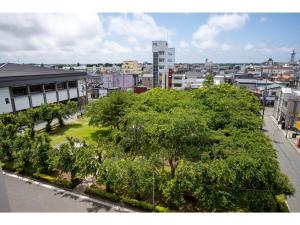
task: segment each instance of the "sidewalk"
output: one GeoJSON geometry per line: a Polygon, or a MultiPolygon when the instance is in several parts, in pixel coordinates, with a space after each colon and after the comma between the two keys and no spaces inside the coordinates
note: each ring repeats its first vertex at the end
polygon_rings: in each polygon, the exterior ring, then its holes
{"type": "Polygon", "coordinates": [[[295,192],[293,196],[287,197],[287,201],[291,212],[300,212],[300,154],[299,150],[295,145],[295,141],[291,137],[292,132],[288,132],[288,138],[286,138],[286,130],[282,130],[274,119],[272,113],[272,108],[267,108],[265,112],[264,121],[264,131],[267,136],[271,139],[272,143],[277,155],[277,159],[279,163],[280,169],[283,173],[287,175],[290,181],[293,185],[295,189],[295,192]]]}
{"type": "Polygon", "coordinates": [[[272,116],[270,116],[270,117],[274,123],[286,138],[287,140],[288,141],[289,141],[296,151],[300,154],[300,148],[297,147],[297,145],[296,138],[292,138],[292,134],[295,132],[288,130],[288,131],[281,128],[281,126],[277,123],[276,119],[272,116]]]}

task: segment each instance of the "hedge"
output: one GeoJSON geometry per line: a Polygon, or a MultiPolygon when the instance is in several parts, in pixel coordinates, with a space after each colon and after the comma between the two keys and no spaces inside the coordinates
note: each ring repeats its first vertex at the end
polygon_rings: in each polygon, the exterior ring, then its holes
{"type": "MultiPolygon", "coordinates": [[[[111,193],[101,190],[98,188],[91,186],[86,189],[85,193],[88,194],[95,196],[101,197],[105,199],[114,201],[115,202],[122,202],[130,206],[142,209],[148,211],[153,211],[153,204],[144,201],[140,201],[138,200],[125,197],[121,197],[111,193]]],[[[155,211],[158,212],[172,212],[169,209],[161,206],[155,206],[155,211]]]]}
{"type": "Polygon", "coordinates": [[[280,195],[276,195],[276,199],[279,211],[280,212],[290,212],[287,205],[285,200],[285,196],[282,194],[280,195]]]}
{"type": "Polygon", "coordinates": [[[43,180],[56,185],[65,187],[69,189],[72,189],[74,186],[71,181],[64,179],[59,179],[55,177],[49,175],[43,174],[37,172],[33,174],[33,177],[43,180]]]}
{"type": "Polygon", "coordinates": [[[105,199],[110,200],[117,202],[118,202],[122,199],[120,197],[115,195],[111,193],[109,193],[107,192],[94,187],[87,187],[85,191],[86,194],[89,194],[95,196],[101,197],[105,199]]]}

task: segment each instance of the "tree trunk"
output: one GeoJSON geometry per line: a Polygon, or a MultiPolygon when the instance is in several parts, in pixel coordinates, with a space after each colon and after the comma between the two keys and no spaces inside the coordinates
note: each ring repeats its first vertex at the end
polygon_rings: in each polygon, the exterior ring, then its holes
{"type": "Polygon", "coordinates": [[[171,177],[174,178],[175,176],[175,169],[176,169],[172,159],[171,160],[170,158],[169,163],[171,170],[171,177]]]}
{"type": "Polygon", "coordinates": [[[73,185],[75,185],[75,181],[76,173],[75,171],[71,171],[71,181],[73,185]]]}

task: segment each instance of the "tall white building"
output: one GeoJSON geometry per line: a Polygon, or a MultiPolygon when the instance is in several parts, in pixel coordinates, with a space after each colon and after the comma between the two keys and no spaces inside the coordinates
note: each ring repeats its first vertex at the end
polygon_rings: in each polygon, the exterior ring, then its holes
{"type": "Polygon", "coordinates": [[[175,48],[169,48],[168,46],[168,42],[166,41],[154,41],[152,42],[153,62],[153,87],[158,87],[167,88],[169,84],[168,79],[168,75],[169,69],[174,69],[175,57],[175,48]]]}

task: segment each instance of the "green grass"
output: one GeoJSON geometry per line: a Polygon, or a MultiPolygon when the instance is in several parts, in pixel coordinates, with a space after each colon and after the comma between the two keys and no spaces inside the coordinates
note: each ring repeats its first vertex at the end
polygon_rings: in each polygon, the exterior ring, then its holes
{"type": "Polygon", "coordinates": [[[56,128],[50,133],[51,143],[54,146],[67,142],[67,137],[72,137],[77,138],[81,140],[85,140],[87,143],[91,143],[95,142],[95,134],[97,134],[98,133],[100,129],[96,127],[88,125],[89,120],[90,119],[86,117],[82,117],[69,124],[67,124],[62,127],[58,127],[56,128]]]}

